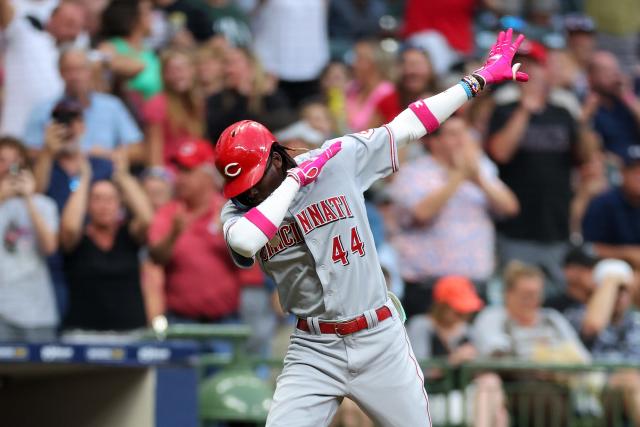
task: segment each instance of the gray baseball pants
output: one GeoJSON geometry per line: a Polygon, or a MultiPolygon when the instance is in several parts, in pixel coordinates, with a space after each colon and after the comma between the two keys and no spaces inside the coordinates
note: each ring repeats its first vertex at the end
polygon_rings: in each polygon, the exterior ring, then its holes
{"type": "Polygon", "coordinates": [[[386,427],[431,427],[428,401],[422,371],[416,360],[404,327],[393,304],[389,301],[386,305],[391,309],[393,316],[366,329],[344,337],[330,334],[316,334],[295,329],[285,358],[283,372],[279,376],[272,406],[267,421],[267,427],[316,427],[329,426],[343,397],[348,397],[357,403],[378,425],[386,427]]]}

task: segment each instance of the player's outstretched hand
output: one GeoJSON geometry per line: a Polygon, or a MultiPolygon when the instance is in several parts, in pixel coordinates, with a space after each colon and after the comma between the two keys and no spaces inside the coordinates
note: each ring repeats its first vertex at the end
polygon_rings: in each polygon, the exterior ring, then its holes
{"type": "Polygon", "coordinates": [[[334,143],[324,150],[316,157],[310,160],[305,161],[296,167],[289,170],[287,175],[293,178],[303,187],[315,181],[327,161],[336,155],[341,149],[341,142],[339,141],[334,143]]]}
{"type": "Polygon", "coordinates": [[[516,80],[522,82],[526,82],[529,78],[526,73],[518,71],[521,65],[520,63],[512,64],[513,58],[525,37],[521,34],[512,42],[513,31],[510,27],[506,32],[502,31],[499,34],[496,42],[491,48],[487,59],[484,65],[472,74],[477,75],[483,78],[486,84],[496,83],[508,80],[516,80]]]}

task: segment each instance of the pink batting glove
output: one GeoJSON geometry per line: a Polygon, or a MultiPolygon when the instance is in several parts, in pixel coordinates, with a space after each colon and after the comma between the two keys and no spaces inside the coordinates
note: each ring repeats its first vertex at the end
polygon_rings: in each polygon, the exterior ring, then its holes
{"type": "Polygon", "coordinates": [[[341,142],[339,141],[334,143],[312,160],[308,160],[302,163],[295,168],[290,169],[287,173],[287,176],[291,177],[297,181],[301,188],[315,181],[325,164],[341,150],[341,142]]]}
{"type": "Polygon", "coordinates": [[[472,73],[478,75],[484,79],[486,84],[497,83],[509,80],[516,80],[522,82],[528,81],[529,77],[526,73],[518,71],[522,64],[518,63],[511,65],[514,57],[520,45],[525,38],[521,33],[512,44],[512,39],[513,31],[510,27],[506,32],[502,31],[499,34],[496,42],[490,50],[488,58],[483,66],[472,73]]]}

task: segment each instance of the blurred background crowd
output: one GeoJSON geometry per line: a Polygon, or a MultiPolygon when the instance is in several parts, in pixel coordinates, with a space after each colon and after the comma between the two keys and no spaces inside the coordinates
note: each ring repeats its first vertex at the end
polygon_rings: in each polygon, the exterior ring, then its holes
{"type": "MultiPolygon", "coordinates": [[[[221,180],[212,166],[214,145],[223,129],[241,119],[253,119],[268,125],[282,144],[299,151],[318,148],[326,139],[379,126],[391,120],[411,102],[446,89],[479,65],[499,30],[510,27],[528,36],[517,58],[531,78],[526,85],[505,84],[485,91],[429,136],[399,152],[400,172],[366,192],[368,214],[390,289],[402,297],[409,318],[409,334],[418,358],[445,357],[454,365],[480,357],[510,356],[531,361],[639,360],[640,354],[640,274],[640,2],[634,0],[179,0],[0,0],[0,341],[44,341],[87,333],[135,335],[135,330],[164,323],[247,323],[254,328],[249,350],[261,355],[279,354],[293,323],[280,309],[274,284],[257,269],[240,270],[232,264],[220,228],[221,180]]],[[[629,416],[640,425],[640,374],[621,371],[607,380],[633,391],[629,416]]],[[[477,378],[478,387],[499,387],[498,378],[477,378]]]]}

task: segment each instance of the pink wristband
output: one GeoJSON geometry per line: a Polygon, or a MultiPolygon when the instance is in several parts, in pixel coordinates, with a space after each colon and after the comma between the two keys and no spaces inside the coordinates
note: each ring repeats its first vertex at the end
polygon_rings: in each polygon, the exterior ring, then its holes
{"type": "Polygon", "coordinates": [[[432,133],[434,131],[439,128],[440,124],[436,118],[423,100],[419,100],[409,105],[409,109],[414,113],[425,127],[428,133],[432,133]]]}
{"type": "Polygon", "coordinates": [[[261,230],[266,237],[270,240],[275,236],[278,230],[276,226],[262,213],[258,209],[254,207],[246,213],[244,217],[261,230]]]}

